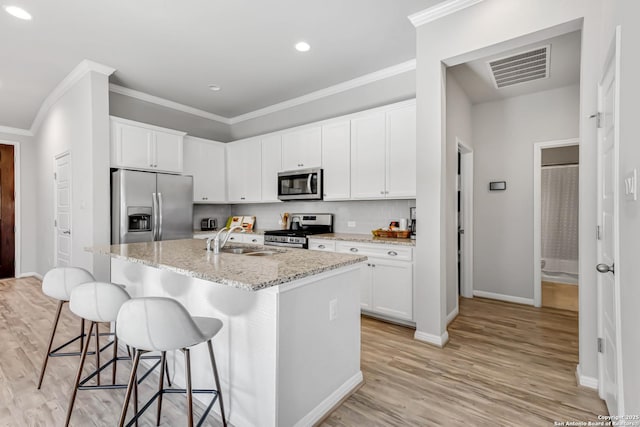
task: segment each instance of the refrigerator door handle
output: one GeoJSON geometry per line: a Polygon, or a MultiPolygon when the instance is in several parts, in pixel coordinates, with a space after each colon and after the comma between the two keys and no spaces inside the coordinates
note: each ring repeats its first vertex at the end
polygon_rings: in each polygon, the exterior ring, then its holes
{"type": "Polygon", "coordinates": [[[162,193],[158,192],[157,194],[158,200],[158,213],[159,211],[158,218],[159,216],[158,225],[158,237],[157,239],[158,241],[162,240],[162,226],[163,218],[162,214],[163,206],[162,197],[162,193]]]}
{"type": "Polygon", "coordinates": [[[152,193],[152,199],[153,221],[153,225],[152,229],[153,237],[153,241],[157,241],[158,240],[157,235],[158,235],[157,231],[158,225],[158,210],[157,195],[156,193],[152,193]]]}

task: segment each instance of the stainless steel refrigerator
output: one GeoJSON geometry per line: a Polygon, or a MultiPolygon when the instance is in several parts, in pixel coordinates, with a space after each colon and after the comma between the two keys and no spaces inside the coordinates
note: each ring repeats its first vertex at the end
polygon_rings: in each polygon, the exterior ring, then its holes
{"type": "Polygon", "coordinates": [[[112,171],[112,244],[158,241],[191,238],[193,231],[193,177],[186,176],[126,170],[112,171]]]}

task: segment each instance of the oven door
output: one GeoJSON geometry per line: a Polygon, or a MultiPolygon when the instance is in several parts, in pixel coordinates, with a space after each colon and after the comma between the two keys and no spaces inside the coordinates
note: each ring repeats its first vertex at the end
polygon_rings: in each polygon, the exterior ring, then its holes
{"type": "Polygon", "coordinates": [[[281,200],[322,200],[323,196],[322,185],[322,169],[318,168],[283,172],[278,173],[278,198],[281,200]]]}

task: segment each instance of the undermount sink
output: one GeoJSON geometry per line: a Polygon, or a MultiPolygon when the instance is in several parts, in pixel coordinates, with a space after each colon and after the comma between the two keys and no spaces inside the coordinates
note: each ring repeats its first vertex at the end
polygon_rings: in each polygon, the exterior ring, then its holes
{"type": "Polygon", "coordinates": [[[257,251],[253,252],[245,253],[246,256],[268,256],[273,255],[279,253],[275,251],[264,250],[266,251],[257,251]]]}
{"type": "Polygon", "coordinates": [[[254,252],[256,251],[249,248],[224,248],[219,251],[225,253],[238,254],[246,254],[250,252],[254,252]]]}

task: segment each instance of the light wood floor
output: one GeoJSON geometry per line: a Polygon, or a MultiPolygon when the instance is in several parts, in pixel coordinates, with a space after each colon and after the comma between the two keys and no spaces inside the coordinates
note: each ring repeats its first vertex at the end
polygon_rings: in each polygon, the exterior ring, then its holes
{"type": "MultiPolygon", "coordinates": [[[[449,328],[450,344],[443,350],[413,340],[413,330],[363,317],[362,328],[362,368],[366,384],[325,420],[324,426],[442,426],[553,425],[553,420],[595,420],[598,414],[606,413],[605,406],[594,391],[575,387],[575,373],[577,361],[577,314],[565,311],[534,308],[479,299],[461,301],[461,313],[449,328]]],[[[55,308],[55,302],[42,295],[39,281],[34,279],[0,280],[0,426],[63,426],[71,384],[78,362],[77,357],[52,358],[41,391],[35,390],[42,356],[55,308]]],[[[114,426],[117,422],[124,391],[80,391],[72,419],[73,426],[114,426]]],[[[177,426],[186,424],[184,398],[178,395],[164,397],[162,426],[177,426]]],[[[62,336],[77,334],[78,324],[66,311],[61,323],[62,336]]],[[[152,407],[139,425],[148,426],[155,425],[152,407]]],[[[140,389],[142,400],[156,384],[153,379],[140,389]]],[[[125,363],[119,369],[119,381],[125,381],[129,365],[125,363]]],[[[206,425],[221,425],[215,416],[210,416],[206,425]]]]}
{"type": "Polygon", "coordinates": [[[449,326],[450,343],[442,350],[413,340],[413,330],[364,318],[362,328],[362,368],[366,383],[325,421],[326,426],[551,426],[555,420],[595,421],[598,414],[606,414],[605,406],[595,391],[576,387],[575,371],[578,360],[578,322],[576,313],[551,309],[542,309],[477,298],[460,300],[460,314],[449,326]]]}
{"type": "Polygon", "coordinates": [[[577,312],[579,307],[579,289],[577,285],[564,284],[560,283],[542,281],[542,306],[547,307],[568,310],[577,312]]]}

